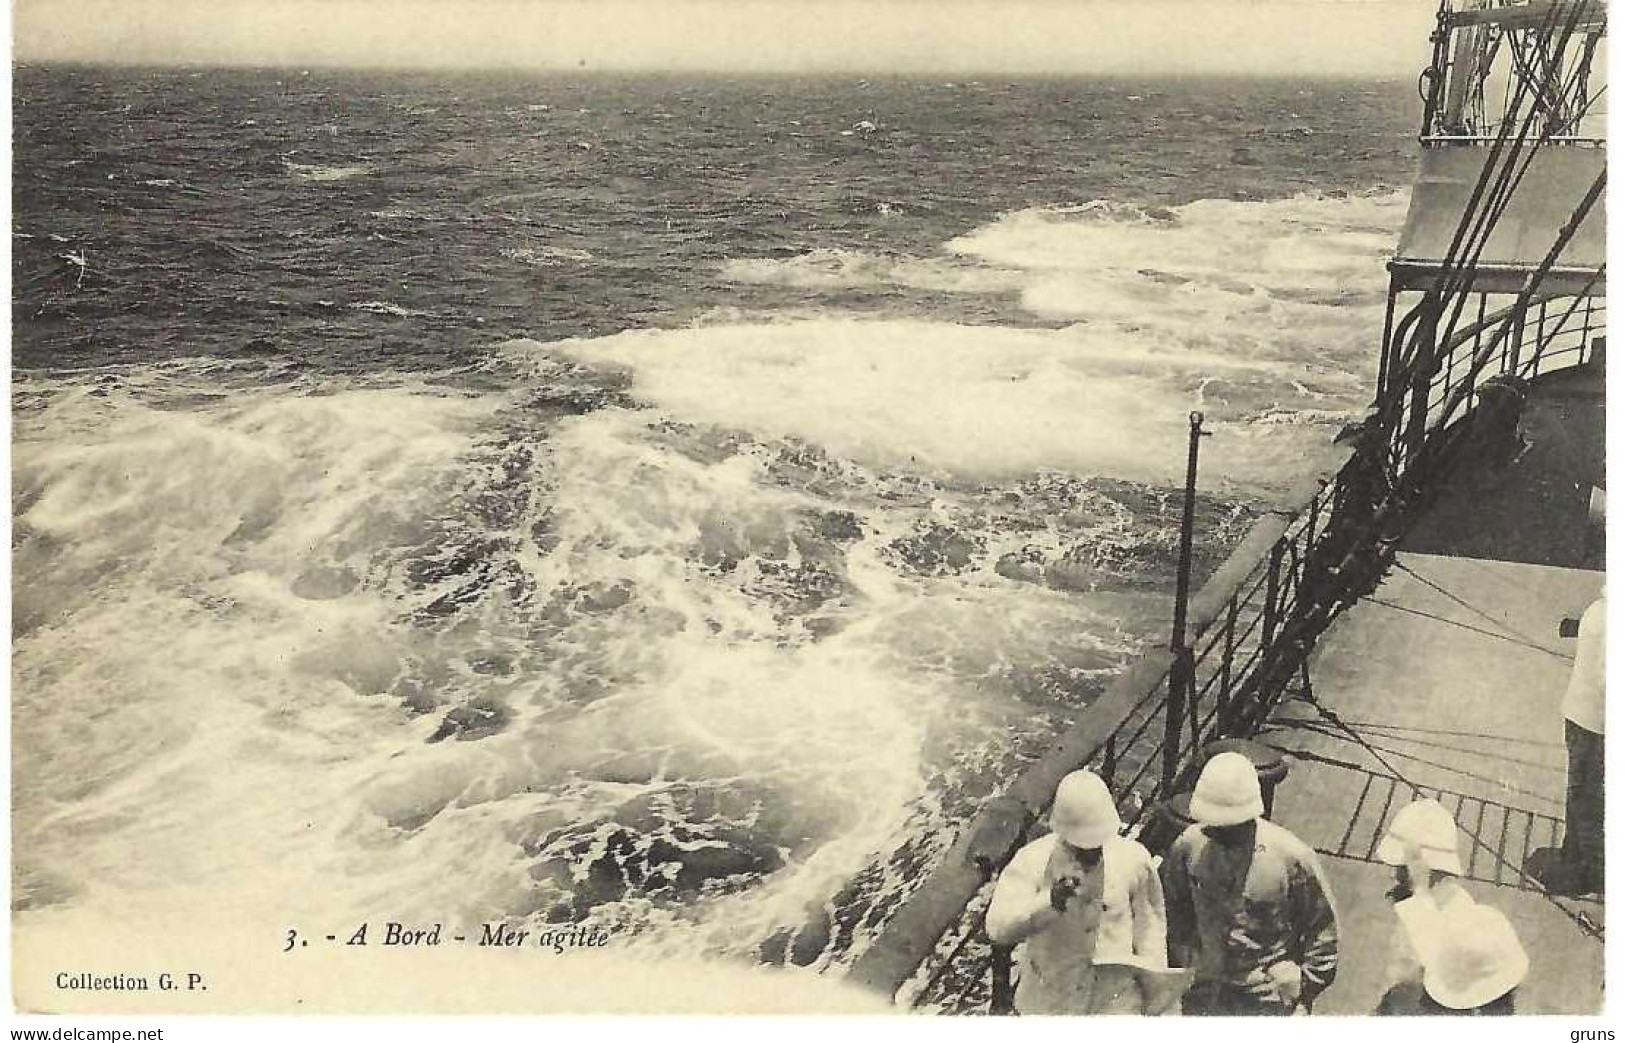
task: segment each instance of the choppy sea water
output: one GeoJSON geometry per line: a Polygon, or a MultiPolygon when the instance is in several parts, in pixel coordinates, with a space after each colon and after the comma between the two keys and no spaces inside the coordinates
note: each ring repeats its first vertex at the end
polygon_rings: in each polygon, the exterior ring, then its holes
{"type": "Polygon", "coordinates": [[[497,920],[607,924],[624,946],[826,964],[849,960],[972,811],[1166,626],[1187,411],[1207,413],[1199,570],[1326,455],[1332,433],[1368,400],[1388,255],[1403,213],[1414,131],[1410,85],[1344,82],[570,78],[20,68],[15,79],[13,278],[14,844],[17,922],[73,924],[215,909],[271,935],[291,918],[342,925],[380,915],[465,926],[497,920]]]}

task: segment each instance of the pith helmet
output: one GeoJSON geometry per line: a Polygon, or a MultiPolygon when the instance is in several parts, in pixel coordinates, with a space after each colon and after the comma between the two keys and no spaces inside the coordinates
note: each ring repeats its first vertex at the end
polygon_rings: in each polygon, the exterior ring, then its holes
{"type": "Polygon", "coordinates": [[[1392,866],[1404,865],[1407,861],[1407,851],[1413,848],[1419,850],[1423,862],[1428,868],[1459,876],[1463,873],[1459,853],[1457,824],[1445,807],[1435,800],[1424,798],[1410,803],[1399,811],[1377,848],[1376,855],[1385,863],[1392,866]]]}
{"type": "Polygon", "coordinates": [[[1067,843],[1085,849],[1102,847],[1108,839],[1118,834],[1122,827],[1113,799],[1105,783],[1095,774],[1085,769],[1068,774],[1058,786],[1050,817],[1051,830],[1067,843]]]}
{"type": "Polygon", "coordinates": [[[1441,936],[1424,957],[1423,985],[1428,995],[1445,1007],[1461,1010],[1482,1006],[1503,996],[1521,984],[1528,971],[1528,957],[1513,927],[1503,914],[1488,906],[1474,904],[1463,907],[1443,924],[1441,936]]]}
{"type": "Polygon", "coordinates": [[[1260,785],[1255,767],[1244,755],[1234,752],[1223,752],[1209,760],[1202,770],[1190,802],[1190,817],[1200,825],[1217,826],[1237,825],[1262,816],[1264,811],[1260,785]]]}

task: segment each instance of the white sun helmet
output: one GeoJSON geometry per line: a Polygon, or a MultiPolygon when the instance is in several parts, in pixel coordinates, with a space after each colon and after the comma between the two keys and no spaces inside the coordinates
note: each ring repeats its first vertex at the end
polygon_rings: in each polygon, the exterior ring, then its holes
{"type": "Polygon", "coordinates": [[[1429,996],[1445,1007],[1461,1010],[1479,1007],[1498,999],[1522,983],[1529,969],[1528,957],[1513,927],[1504,914],[1491,907],[1474,903],[1463,906],[1442,922],[1440,936],[1424,956],[1424,987],[1429,996]]]}
{"type": "Polygon", "coordinates": [[[1105,783],[1093,772],[1081,770],[1068,774],[1059,784],[1050,814],[1050,825],[1053,832],[1068,844],[1085,849],[1100,848],[1112,837],[1118,835],[1123,825],[1118,814],[1115,803],[1105,783]]]}
{"type": "Polygon", "coordinates": [[[1190,817],[1197,823],[1208,826],[1228,826],[1240,824],[1262,816],[1264,809],[1259,780],[1255,766],[1244,755],[1234,752],[1225,752],[1213,757],[1202,769],[1190,802],[1190,817]]]}
{"type": "Polygon", "coordinates": [[[1459,835],[1456,822],[1445,807],[1437,801],[1429,798],[1421,798],[1400,809],[1377,848],[1376,853],[1379,859],[1390,866],[1406,865],[1408,850],[1418,850],[1422,861],[1428,868],[1458,876],[1463,873],[1459,852],[1459,835]]]}

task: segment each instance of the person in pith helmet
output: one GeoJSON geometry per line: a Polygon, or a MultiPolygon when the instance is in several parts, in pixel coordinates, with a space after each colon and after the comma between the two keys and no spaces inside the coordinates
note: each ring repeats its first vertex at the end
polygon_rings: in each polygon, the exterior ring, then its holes
{"type": "MultiPolygon", "coordinates": [[[[1429,874],[1440,874],[1452,878],[1459,877],[1463,871],[1460,857],[1458,827],[1453,817],[1443,805],[1431,798],[1418,798],[1399,810],[1377,847],[1376,854],[1381,861],[1401,871],[1401,877],[1408,877],[1408,871],[1419,865],[1428,870],[1429,874]]],[[[1407,882],[1414,887],[1426,882],[1411,877],[1407,882]]]]}
{"type": "Polygon", "coordinates": [[[1107,785],[1091,771],[1075,771],[1064,778],[1058,787],[1050,815],[1051,832],[1023,846],[1000,875],[986,915],[986,932],[995,943],[1006,945],[1024,943],[1014,1006],[1022,1014],[1083,1014],[1108,1012],[1161,1013],[1178,995],[1149,995],[1161,990],[1140,988],[1140,979],[1132,974],[1127,997],[1119,981],[1105,982],[1116,972],[1100,972],[1097,964],[1139,967],[1154,973],[1166,965],[1166,929],[1161,886],[1149,852],[1137,842],[1121,836],[1122,823],[1107,785]]]}
{"type": "Polygon", "coordinates": [[[1459,850],[1459,831],[1453,816],[1436,800],[1422,797],[1400,809],[1376,848],[1377,859],[1395,868],[1396,882],[1387,895],[1394,903],[1400,925],[1390,957],[1388,975],[1392,983],[1420,978],[1422,972],[1421,955],[1412,939],[1418,923],[1427,919],[1434,910],[1449,912],[1474,903],[1459,881],[1463,871],[1459,850]]]}
{"type": "Polygon", "coordinates": [[[1435,1014],[1474,1015],[1508,1015],[1516,1013],[1516,990],[1528,973],[1529,958],[1508,918],[1496,909],[1470,902],[1447,910],[1433,910],[1409,924],[1413,941],[1420,953],[1424,970],[1420,981],[1403,983],[1389,990],[1376,1010],[1378,1014],[1407,1016],[1435,1014]]]}
{"type": "Polygon", "coordinates": [[[1194,968],[1195,983],[1185,995],[1184,1012],[1190,1014],[1284,1015],[1306,1010],[1335,977],[1339,951],[1338,922],[1328,886],[1312,849],[1289,831],[1264,819],[1260,786],[1254,765],[1240,753],[1226,752],[1213,757],[1202,770],[1189,805],[1194,824],[1172,843],[1161,868],[1167,908],[1170,961],[1194,968]]]}

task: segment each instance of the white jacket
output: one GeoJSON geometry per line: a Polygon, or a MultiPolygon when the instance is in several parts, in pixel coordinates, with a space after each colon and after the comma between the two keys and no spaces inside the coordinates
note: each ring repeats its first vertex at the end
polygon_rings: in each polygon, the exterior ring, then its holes
{"type": "Polygon", "coordinates": [[[1604,706],[1606,622],[1606,598],[1598,598],[1585,610],[1580,622],[1575,659],[1570,678],[1562,703],[1562,711],[1565,718],[1586,730],[1599,735],[1604,734],[1604,706]]]}
{"type": "Polygon", "coordinates": [[[1456,915],[1475,902],[1455,877],[1448,876],[1435,884],[1395,904],[1398,927],[1391,944],[1386,978],[1392,984],[1422,980],[1428,948],[1435,943],[1444,918],[1456,915]]]}
{"type": "Polygon", "coordinates": [[[1025,942],[1015,1006],[1025,1014],[1082,1014],[1090,1011],[1096,961],[1140,957],[1147,966],[1166,967],[1166,923],[1161,883],[1148,851],[1137,842],[1117,836],[1107,842],[1098,865],[1086,869],[1050,834],[1024,846],[1000,875],[986,915],[987,933],[995,942],[1008,945],[1025,942]],[[1050,900],[1052,884],[1061,876],[1075,876],[1083,882],[1063,913],[1054,909],[1050,900]]]}

